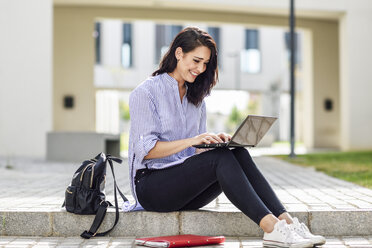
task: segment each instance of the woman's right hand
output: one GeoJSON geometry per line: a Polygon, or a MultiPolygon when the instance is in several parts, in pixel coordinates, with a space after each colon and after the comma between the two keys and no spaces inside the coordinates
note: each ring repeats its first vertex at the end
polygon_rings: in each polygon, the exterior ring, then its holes
{"type": "Polygon", "coordinates": [[[192,138],[192,145],[207,144],[218,143],[222,143],[224,142],[220,137],[213,133],[205,133],[198,135],[192,138]]]}

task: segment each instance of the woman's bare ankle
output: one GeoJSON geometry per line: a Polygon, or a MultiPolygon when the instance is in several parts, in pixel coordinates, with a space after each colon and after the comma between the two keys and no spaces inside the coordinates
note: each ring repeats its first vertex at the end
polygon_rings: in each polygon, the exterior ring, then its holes
{"type": "Polygon", "coordinates": [[[280,215],[278,217],[279,220],[284,220],[288,223],[286,224],[292,224],[293,222],[293,220],[291,216],[288,212],[285,212],[280,215]]]}
{"type": "Polygon", "coordinates": [[[277,218],[272,214],[267,214],[269,215],[264,216],[261,220],[259,224],[263,231],[267,233],[271,233],[274,229],[274,225],[280,220],[277,218]]]}

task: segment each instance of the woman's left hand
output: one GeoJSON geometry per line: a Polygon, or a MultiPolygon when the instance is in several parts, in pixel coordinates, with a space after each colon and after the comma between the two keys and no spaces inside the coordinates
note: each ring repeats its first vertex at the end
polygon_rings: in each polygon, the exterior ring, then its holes
{"type": "Polygon", "coordinates": [[[225,142],[227,142],[231,140],[231,135],[224,133],[220,133],[216,135],[223,140],[225,142]]]}

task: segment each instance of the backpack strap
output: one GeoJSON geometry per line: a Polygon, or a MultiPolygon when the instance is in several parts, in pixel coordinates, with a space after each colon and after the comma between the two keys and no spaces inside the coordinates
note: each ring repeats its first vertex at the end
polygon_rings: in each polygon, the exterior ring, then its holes
{"type": "Polygon", "coordinates": [[[101,202],[92,225],[89,231],[84,231],[80,236],[83,238],[88,239],[95,236],[104,236],[113,230],[116,225],[117,225],[119,218],[119,211],[118,206],[117,193],[116,191],[118,190],[120,194],[124,201],[128,201],[128,200],[120,190],[117,185],[115,176],[114,171],[112,160],[116,162],[121,163],[122,161],[121,159],[113,157],[109,155],[107,157],[107,161],[108,161],[111,169],[114,181],[114,189],[115,205],[116,213],[114,225],[108,230],[104,232],[98,233],[97,232],[97,231],[102,223],[107,211],[107,208],[112,204],[107,201],[103,201],[101,202]]]}
{"type": "Polygon", "coordinates": [[[120,164],[122,163],[122,160],[121,159],[108,154],[107,157],[107,161],[108,159],[111,168],[114,180],[114,189],[116,188],[118,191],[124,202],[128,202],[129,200],[126,198],[117,185],[116,182],[113,166],[112,160],[113,161],[114,161],[120,164]]]}
{"type": "MultiPolygon", "coordinates": [[[[98,228],[99,228],[102,223],[107,211],[107,209],[109,205],[107,201],[102,201],[97,211],[95,218],[91,227],[89,230],[90,231],[85,231],[80,235],[82,238],[89,239],[92,237],[96,236],[104,236],[104,234],[102,235],[101,234],[103,233],[97,233],[98,228]]],[[[107,232],[105,232],[105,234],[111,231],[111,229],[107,232]]]]}

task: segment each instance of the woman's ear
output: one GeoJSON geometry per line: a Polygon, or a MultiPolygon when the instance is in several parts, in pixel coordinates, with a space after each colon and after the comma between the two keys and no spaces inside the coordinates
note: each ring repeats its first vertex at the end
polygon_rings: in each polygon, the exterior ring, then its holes
{"type": "Polygon", "coordinates": [[[177,47],[175,52],[175,56],[178,62],[183,56],[183,51],[181,47],[177,47]]]}

